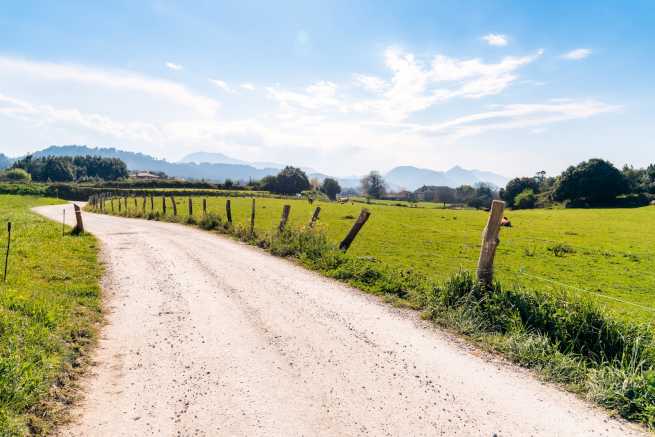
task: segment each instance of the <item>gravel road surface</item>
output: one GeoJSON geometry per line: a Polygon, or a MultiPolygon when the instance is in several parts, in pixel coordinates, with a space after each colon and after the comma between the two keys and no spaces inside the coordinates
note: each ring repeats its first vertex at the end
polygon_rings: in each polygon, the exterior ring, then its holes
{"type": "MultiPolygon", "coordinates": [[[[641,429],[607,417],[605,413],[556,388],[539,382],[526,372],[484,355],[423,322],[412,312],[395,309],[374,298],[257,249],[205,231],[181,225],[84,213],[85,228],[100,239],[107,268],[104,292],[107,318],[90,373],[84,382],[84,400],[72,409],[73,423],[60,432],[66,436],[438,436],[589,436],[642,435],[641,429]]],[[[60,221],[62,206],[36,208],[39,213],[60,221]]],[[[73,217],[70,205],[66,216],[73,217]]]]}

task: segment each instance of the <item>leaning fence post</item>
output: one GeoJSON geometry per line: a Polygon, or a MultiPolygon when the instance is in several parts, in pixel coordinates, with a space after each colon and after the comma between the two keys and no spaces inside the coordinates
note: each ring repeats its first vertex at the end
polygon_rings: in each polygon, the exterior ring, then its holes
{"type": "Polygon", "coordinates": [[[73,228],[73,233],[77,234],[81,234],[84,233],[84,229],[82,220],[82,216],[80,207],[76,204],[73,204],[75,213],[76,221],[76,225],[74,229],[73,228]]]}
{"type": "Polygon", "coordinates": [[[207,213],[207,202],[206,198],[203,198],[202,201],[203,215],[206,215],[207,213]]]}
{"type": "Polygon", "coordinates": [[[174,196],[172,195],[170,195],[173,211],[173,215],[176,216],[177,216],[177,207],[174,196]]]}
{"type": "Polygon", "coordinates": [[[309,224],[309,227],[312,228],[317,220],[318,220],[321,209],[320,206],[317,206],[311,218],[311,220],[309,224]]]}
{"type": "Polygon", "coordinates": [[[188,214],[190,217],[193,216],[193,206],[192,199],[190,196],[188,199],[188,214]]]}
{"type": "Polygon", "coordinates": [[[280,221],[278,228],[278,232],[281,233],[283,232],[289,217],[291,206],[289,205],[284,205],[280,221]]]}
{"type": "Polygon", "coordinates": [[[166,214],[167,209],[166,204],[166,196],[164,195],[162,195],[162,210],[164,217],[166,214]]]}
{"type": "Polygon", "coordinates": [[[255,198],[253,198],[252,201],[251,217],[250,230],[250,234],[251,236],[254,235],[255,217],[255,211],[256,207],[255,198]]]}
{"type": "Polygon", "coordinates": [[[487,224],[483,232],[483,236],[477,270],[478,282],[487,288],[491,287],[493,280],[493,266],[496,249],[500,241],[499,240],[500,225],[503,217],[505,202],[497,200],[493,200],[487,224]]]}
{"type": "Polygon", "coordinates": [[[356,237],[357,235],[368,219],[371,213],[365,208],[363,208],[357,220],[353,225],[351,229],[339,246],[339,249],[346,252],[356,237]]]}
{"type": "Polygon", "coordinates": [[[9,253],[10,253],[11,231],[12,226],[11,222],[7,222],[7,231],[8,235],[7,240],[7,246],[5,259],[4,274],[3,281],[6,282],[8,265],[9,253]]]}
{"type": "Polygon", "coordinates": [[[227,220],[229,225],[232,225],[232,218],[231,207],[231,203],[230,199],[227,199],[226,202],[226,212],[227,220]]]}

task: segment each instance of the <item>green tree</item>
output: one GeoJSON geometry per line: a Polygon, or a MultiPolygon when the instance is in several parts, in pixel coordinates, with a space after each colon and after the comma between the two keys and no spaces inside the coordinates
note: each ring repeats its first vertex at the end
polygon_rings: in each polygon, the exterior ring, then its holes
{"type": "Polygon", "coordinates": [[[361,191],[366,195],[373,198],[378,199],[382,197],[386,192],[386,183],[381,175],[376,171],[371,171],[368,175],[364,176],[361,180],[361,191]]]}
{"type": "Polygon", "coordinates": [[[527,188],[515,196],[513,203],[514,207],[518,209],[531,209],[535,207],[537,199],[535,194],[533,190],[529,188],[527,188]]]}
{"type": "Polygon", "coordinates": [[[332,178],[325,178],[321,186],[320,190],[327,195],[330,200],[336,200],[336,196],[341,192],[341,187],[338,182],[338,181],[332,178]]]}
{"type": "Polygon", "coordinates": [[[0,179],[15,182],[31,182],[31,176],[28,172],[23,169],[19,168],[12,168],[0,173],[0,179]]]}
{"type": "Polygon", "coordinates": [[[515,199],[517,195],[528,189],[532,190],[533,194],[539,192],[541,183],[545,180],[545,173],[538,173],[535,178],[527,177],[515,178],[509,181],[504,189],[501,190],[499,194],[502,200],[504,200],[510,208],[515,205],[515,199]]]}
{"type": "Polygon", "coordinates": [[[563,172],[556,184],[553,193],[553,199],[560,201],[568,200],[573,201],[585,201],[591,204],[611,202],[619,195],[627,193],[629,189],[629,185],[624,175],[609,162],[601,159],[590,159],[575,166],[571,166],[563,172]]]}

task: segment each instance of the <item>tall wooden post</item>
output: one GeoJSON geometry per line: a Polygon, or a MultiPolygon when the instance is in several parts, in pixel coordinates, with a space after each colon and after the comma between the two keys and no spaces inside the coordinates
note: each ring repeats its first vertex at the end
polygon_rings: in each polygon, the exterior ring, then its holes
{"type": "Polygon", "coordinates": [[[363,208],[357,220],[353,225],[351,229],[339,246],[339,249],[346,252],[351,245],[355,238],[370,216],[370,212],[365,208],[363,208]]]}
{"type": "Polygon", "coordinates": [[[162,195],[162,209],[163,215],[166,215],[167,210],[166,203],[166,196],[164,195],[162,195]]]}
{"type": "Polygon", "coordinates": [[[142,208],[145,215],[147,204],[147,197],[145,194],[143,197],[143,203],[142,208]]]}
{"type": "Polygon", "coordinates": [[[487,288],[491,287],[493,283],[493,269],[494,259],[499,240],[500,225],[503,217],[505,202],[497,200],[493,200],[487,224],[484,230],[477,270],[478,281],[487,288]]]}
{"type": "Polygon", "coordinates": [[[321,209],[320,206],[317,206],[311,218],[311,220],[309,224],[309,227],[312,228],[316,224],[314,223],[318,220],[321,209]]]}
{"type": "Polygon", "coordinates": [[[116,199],[118,200],[118,212],[121,213],[122,211],[122,203],[120,198],[116,199]]]}
{"type": "Polygon", "coordinates": [[[283,232],[289,217],[291,206],[289,205],[284,205],[283,208],[281,217],[280,222],[278,227],[278,231],[279,233],[283,232]]]}
{"type": "Polygon", "coordinates": [[[255,211],[256,207],[255,198],[253,198],[252,201],[251,215],[250,230],[250,234],[251,236],[254,235],[255,219],[255,211]]]}
{"type": "Polygon", "coordinates": [[[112,212],[115,212],[114,202],[114,198],[113,197],[110,199],[111,207],[112,212]]]}
{"type": "Polygon", "coordinates": [[[154,195],[152,194],[150,194],[150,201],[151,211],[154,212],[154,195]]]}
{"type": "Polygon", "coordinates": [[[207,199],[203,197],[202,202],[203,215],[207,216],[207,199]]]}
{"type": "Polygon", "coordinates": [[[133,199],[134,199],[135,213],[138,209],[138,203],[136,197],[135,195],[133,199]]]}
{"type": "Polygon", "coordinates": [[[82,220],[82,216],[80,207],[76,204],[73,204],[75,213],[76,221],[76,225],[74,229],[73,228],[73,232],[77,234],[81,234],[84,233],[84,229],[82,220]]]}
{"type": "Polygon", "coordinates": [[[190,217],[193,216],[193,206],[192,199],[190,196],[188,199],[188,214],[190,217]]]}
{"type": "Polygon", "coordinates": [[[177,216],[177,207],[174,196],[172,195],[170,195],[171,203],[172,203],[173,213],[174,216],[177,216]]]}
{"type": "Polygon", "coordinates": [[[229,225],[232,225],[232,220],[231,203],[230,199],[227,199],[226,202],[226,212],[227,220],[229,225]]]}

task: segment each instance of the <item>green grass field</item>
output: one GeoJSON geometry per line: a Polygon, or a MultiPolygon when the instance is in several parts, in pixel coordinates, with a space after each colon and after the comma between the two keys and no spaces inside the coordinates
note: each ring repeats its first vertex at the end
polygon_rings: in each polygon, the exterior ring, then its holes
{"type": "Polygon", "coordinates": [[[66,401],[70,395],[70,386],[67,382],[79,370],[81,354],[92,341],[95,334],[95,325],[100,317],[100,301],[99,280],[101,272],[97,259],[97,241],[90,235],[76,237],[62,234],[61,225],[47,220],[29,211],[34,206],[54,204],[58,200],[27,196],[0,195],[0,250],[3,268],[7,240],[6,223],[11,220],[13,228],[7,283],[0,283],[0,436],[37,434],[45,435],[53,424],[59,420],[66,401]]]}
{"type": "MultiPolygon", "coordinates": [[[[496,277],[506,284],[518,284],[540,290],[563,289],[590,297],[623,318],[649,322],[655,319],[655,261],[655,206],[633,209],[568,209],[507,211],[514,227],[502,229],[496,260],[496,277]]],[[[373,214],[348,253],[360,256],[372,256],[392,266],[413,269],[438,280],[446,279],[460,269],[475,270],[482,233],[488,215],[484,211],[443,209],[437,204],[416,208],[377,204],[315,202],[312,206],[305,200],[259,198],[256,202],[256,230],[269,231],[278,224],[283,204],[291,204],[290,225],[301,226],[308,222],[315,206],[321,206],[320,225],[334,242],[340,242],[364,206],[373,214]]],[[[235,224],[248,224],[250,215],[251,198],[231,198],[235,224]]],[[[207,197],[208,210],[225,217],[225,198],[207,197]]],[[[182,220],[187,214],[187,197],[178,197],[178,214],[182,220]]],[[[199,218],[202,213],[200,197],[194,197],[194,216],[199,218]]],[[[161,198],[155,198],[155,210],[161,210],[161,198]]],[[[127,206],[134,212],[134,201],[130,199],[127,206]]],[[[142,199],[138,199],[137,210],[142,211],[142,199]]],[[[167,215],[173,215],[169,198],[167,215]]]]}

